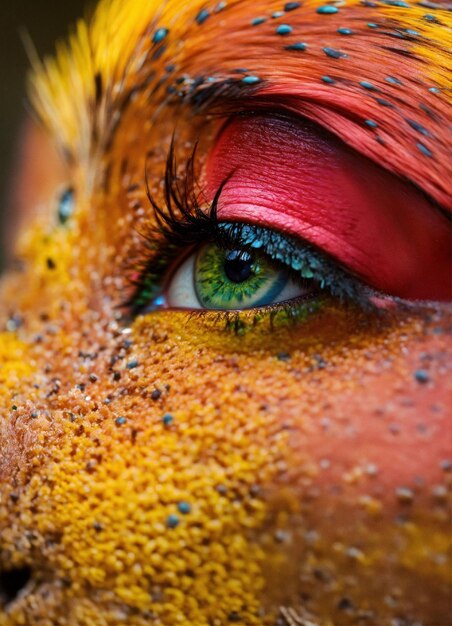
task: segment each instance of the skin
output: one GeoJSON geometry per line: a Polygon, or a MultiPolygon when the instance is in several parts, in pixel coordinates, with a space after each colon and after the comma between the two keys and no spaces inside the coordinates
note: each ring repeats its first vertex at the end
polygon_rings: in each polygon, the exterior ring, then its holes
{"type": "MultiPolygon", "coordinates": [[[[316,305],[301,307],[294,321],[282,312],[243,312],[226,327],[224,314],[165,310],[134,316],[126,305],[145,257],[143,232],[150,239],[155,219],[145,188],[161,204],[165,159],[176,127],[176,160],[183,165],[196,144],[200,185],[208,196],[210,159],[219,130],[230,113],[276,104],[316,122],[387,171],[431,195],[442,229],[451,206],[447,127],[450,103],[445,95],[447,60],[446,10],[417,7],[365,6],[351,1],[330,16],[315,12],[321,3],[311,0],[282,17],[314,50],[305,63],[284,48],[293,39],[273,33],[282,18],[269,19],[270,26],[250,26],[251,19],[282,9],[273,2],[231,2],[225,10],[194,20],[204,6],[194,0],[186,7],[128,0],[102,2],[89,27],[83,23],[56,61],[34,70],[29,91],[44,132],[30,125],[16,196],[23,218],[16,248],[18,261],[2,279],[0,305],[0,581],[0,622],[1,626],[222,625],[270,626],[450,624],[452,587],[450,553],[452,454],[450,431],[451,308],[447,302],[400,301],[381,295],[374,311],[324,295],[316,305]],[[382,28],[416,29],[422,36],[395,41],[412,56],[382,50],[382,28]],[[63,224],[58,219],[59,197],[68,186],[75,190],[74,214],[63,224]],[[396,107],[379,106],[355,78],[377,84],[396,107]],[[262,82],[244,85],[236,67],[246,67],[262,82]],[[321,50],[324,45],[345,50],[349,58],[332,59],[321,50]],[[383,85],[385,75],[404,77],[404,89],[383,85]],[[156,55],[155,33],[167,26],[163,52],[156,55]],[[350,79],[338,89],[321,79],[327,74],[350,79]],[[430,134],[424,135],[400,120],[413,116],[430,134]],[[339,35],[336,28],[351,24],[362,38],[339,35]],[[20,572],[27,574],[20,590],[7,584],[20,572]],[[380,143],[364,120],[377,121],[380,143]],[[194,87],[187,78],[214,77],[194,87]],[[434,11],[435,22],[422,17],[434,11]]],[[[234,217],[234,206],[224,203],[220,210],[234,217]]]]}

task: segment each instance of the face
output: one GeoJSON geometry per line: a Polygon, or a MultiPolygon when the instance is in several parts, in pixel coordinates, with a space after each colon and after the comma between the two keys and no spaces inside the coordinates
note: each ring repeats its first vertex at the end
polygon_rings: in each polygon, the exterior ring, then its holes
{"type": "Polygon", "coordinates": [[[0,308],[0,625],[65,625],[310,626],[333,624],[447,624],[451,617],[450,498],[452,471],[450,408],[451,188],[446,13],[438,4],[389,3],[253,2],[158,4],[136,0],[102,0],[89,25],[81,22],[69,45],[30,78],[30,96],[42,126],[28,126],[15,198],[22,216],[11,270],[2,278],[0,308]]]}

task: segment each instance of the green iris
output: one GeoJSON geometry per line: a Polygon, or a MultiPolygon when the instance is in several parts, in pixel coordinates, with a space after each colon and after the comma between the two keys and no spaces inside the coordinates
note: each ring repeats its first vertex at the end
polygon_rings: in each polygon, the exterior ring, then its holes
{"type": "Polygon", "coordinates": [[[275,265],[269,260],[268,256],[257,251],[233,250],[224,249],[215,244],[207,244],[200,249],[195,260],[194,283],[197,296],[202,306],[208,309],[217,309],[228,310],[248,308],[263,306],[272,303],[285,287],[289,279],[288,271],[275,265]]]}

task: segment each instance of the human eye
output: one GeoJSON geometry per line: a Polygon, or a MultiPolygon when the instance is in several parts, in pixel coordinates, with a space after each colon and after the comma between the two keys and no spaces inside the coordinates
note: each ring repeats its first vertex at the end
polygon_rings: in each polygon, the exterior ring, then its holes
{"type": "Polygon", "coordinates": [[[171,145],[165,178],[165,198],[163,207],[151,195],[157,226],[148,238],[152,243],[138,273],[134,274],[135,291],[129,303],[135,313],[147,313],[161,309],[201,311],[247,312],[282,311],[291,318],[312,313],[329,301],[355,305],[369,311],[388,299],[441,300],[451,297],[448,276],[450,248],[449,223],[440,209],[418,190],[354,152],[311,122],[276,111],[234,114],[223,124],[204,163],[202,176],[195,175],[196,153],[192,155],[182,173],[176,162],[176,144],[171,145]],[[399,253],[394,256],[394,241],[399,253]]]}

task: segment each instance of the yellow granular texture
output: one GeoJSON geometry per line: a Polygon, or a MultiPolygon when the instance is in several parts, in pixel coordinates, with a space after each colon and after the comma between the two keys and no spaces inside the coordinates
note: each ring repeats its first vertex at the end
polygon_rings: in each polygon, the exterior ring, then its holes
{"type": "Polygon", "coordinates": [[[0,394],[5,391],[16,387],[22,379],[29,376],[33,370],[33,365],[27,360],[27,346],[23,343],[12,333],[0,333],[0,394]]]}

